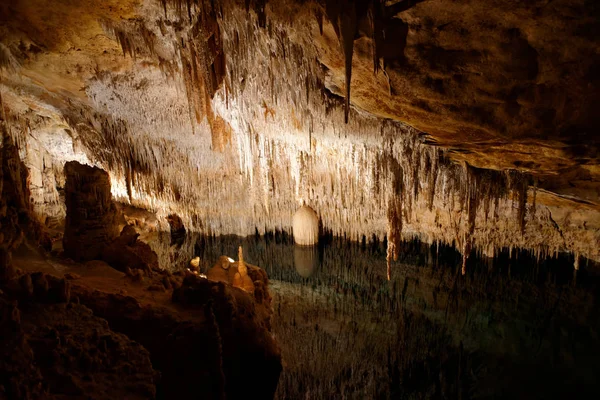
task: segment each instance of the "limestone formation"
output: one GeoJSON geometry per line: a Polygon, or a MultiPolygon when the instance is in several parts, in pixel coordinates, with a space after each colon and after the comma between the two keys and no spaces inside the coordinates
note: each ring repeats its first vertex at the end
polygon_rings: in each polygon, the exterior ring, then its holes
{"type": "Polygon", "coordinates": [[[65,188],[65,198],[67,213],[63,243],[66,256],[78,261],[86,261],[96,259],[100,259],[103,252],[118,235],[118,228],[116,224],[116,209],[112,200],[110,179],[108,173],[99,168],[80,164],[73,161],[65,164],[66,183],[65,188]]]}
{"type": "Polygon", "coordinates": [[[254,284],[251,278],[248,273],[248,269],[244,261],[243,256],[243,251],[242,246],[239,246],[238,251],[237,273],[234,275],[233,284],[234,287],[238,287],[252,294],[254,293],[254,284]]]}
{"type": "Polygon", "coordinates": [[[241,246],[238,247],[238,256],[239,260],[235,262],[230,258],[226,256],[221,256],[215,265],[207,272],[206,276],[210,281],[222,282],[241,289],[251,294],[255,294],[255,286],[253,277],[251,271],[260,268],[251,266],[250,267],[243,261],[243,251],[241,246]]]}
{"type": "Polygon", "coordinates": [[[169,224],[171,235],[171,245],[181,246],[185,240],[186,230],[184,225],[180,217],[176,214],[171,214],[166,218],[169,224]]]}
{"type": "Polygon", "coordinates": [[[229,269],[234,260],[226,256],[220,256],[214,266],[208,270],[207,274],[207,278],[214,281],[218,281],[226,283],[232,284],[232,279],[229,278],[229,269]]]}
{"type": "Polygon", "coordinates": [[[316,209],[325,228],[355,240],[375,234],[380,241],[388,232],[388,207],[398,196],[396,183],[401,180],[402,203],[400,215],[403,236],[457,244],[460,250],[491,254],[505,247],[525,247],[543,255],[566,251],[599,261],[597,232],[599,228],[597,138],[590,134],[598,122],[592,106],[598,101],[597,81],[592,80],[598,56],[589,54],[595,39],[585,34],[598,25],[598,10],[588,2],[567,0],[546,5],[526,1],[509,8],[499,2],[459,0],[448,4],[432,1],[366,2],[271,0],[246,6],[237,1],[191,2],[147,0],[97,8],[59,6],[61,20],[33,17],[47,8],[40,6],[23,18],[21,7],[2,7],[3,27],[0,69],[5,118],[31,169],[36,216],[53,226],[60,226],[61,210],[62,164],[73,159],[100,165],[111,174],[113,192],[119,201],[158,212],[159,225],[176,213],[188,231],[246,235],[279,227],[291,232],[289,217],[304,200],[316,209]],[[475,187],[481,198],[469,207],[469,192],[475,187]],[[480,179],[471,180],[464,163],[478,172],[480,179]],[[564,23],[567,14],[581,16],[564,23]],[[28,29],[31,16],[38,29],[28,29]]]}
{"type": "Polygon", "coordinates": [[[102,251],[100,258],[114,268],[124,272],[128,268],[132,270],[140,270],[147,273],[151,273],[159,268],[158,258],[156,253],[152,250],[148,244],[138,239],[139,235],[131,225],[126,225],[121,232],[120,236],[115,239],[107,246],[102,251]]]}
{"type": "Polygon", "coordinates": [[[246,276],[247,274],[247,270],[246,266],[244,262],[243,255],[243,250],[242,246],[239,246],[238,249],[238,262],[237,267],[238,265],[238,270],[242,276],[246,276]]]}
{"type": "Polygon", "coordinates": [[[306,246],[311,246],[318,243],[319,235],[319,219],[315,211],[311,207],[304,205],[296,211],[293,217],[292,228],[295,242],[299,245],[306,246]]]}
{"type": "Polygon", "coordinates": [[[189,268],[193,271],[199,271],[200,261],[200,257],[194,257],[191,261],[190,259],[189,268]]]}

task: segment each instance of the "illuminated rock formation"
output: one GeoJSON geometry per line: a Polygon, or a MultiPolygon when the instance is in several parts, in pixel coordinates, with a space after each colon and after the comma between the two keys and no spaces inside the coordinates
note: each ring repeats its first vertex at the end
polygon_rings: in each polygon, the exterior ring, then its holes
{"type": "Polygon", "coordinates": [[[192,271],[199,271],[200,261],[200,257],[195,257],[190,261],[189,266],[192,271]]]}
{"type": "Polygon", "coordinates": [[[308,206],[304,205],[296,211],[293,217],[292,228],[295,243],[304,246],[311,246],[318,243],[319,235],[319,219],[315,211],[308,206]]]}
{"type": "Polygon", "coordinates": [[[221,256],[212,268],[208,270],[207,274],[207,278],[214,281],[227,283],[232,285],[234,274],[230,277],[229,273],[230,265],[235,261],[227,256],[221,256]]]}
{"type": "MultiPolygon", "coordinates": [[[[234,262],[231,258],[222,255],[212,268],[207,272],[206,276],[210,280],[218,282],[222,282],[241,289],[251,294],[255,294],[255,280],[252,271],[261,269],[257,267],[246,265],[243,259],[243,251],[241,246],[238,247],[238,261],[234,262]]],[[[259,280],[264,281],[266,277],[263,277],[259,280]]]]}
{"type": "Polygon", "coordinates": [[[322,225],[333,233],[354,239],[391,236],[390,257],[393,261],[396,239],[417,237],[428,242],[454,243],[463,253],[476,252],[490,256],[504,247],[530,248],[542,257],[562,251],[599,261],[598,232],[600,228],[598,142],[592,133],[599,122],[593,106],[598,100],[597,82],[593,78],[598,56],[588,53],[596,45],[589,35],[598,24],[598,10],[586,2],[567,0],[546,6],[523,1],[513,8],[481,0],[443,3],[429,1],[367,2],[270,0],[247,6],[241,2],[126,1],[88,10],[84,4],[56,6],[64,19],[40,18],[44,6],[25,12],[27,0],[0,9],[4,25],[0,62],[5,118],[31,169],[36,212],[41,220],[56,227],[64,214],[61,200],[62,164],[74,159],[101,166],[110,173],[113,193],[121,201],[157,212],[160,225],[175,212],[189,232],[248,235],[273,229],[293,230],[289,218],[303,200],[318,210],[322,225]],[[565,15],[582,16],[566,25],[565,15]],[[390,224],[390,207],[395,208],[395,224],[390,224]]]}

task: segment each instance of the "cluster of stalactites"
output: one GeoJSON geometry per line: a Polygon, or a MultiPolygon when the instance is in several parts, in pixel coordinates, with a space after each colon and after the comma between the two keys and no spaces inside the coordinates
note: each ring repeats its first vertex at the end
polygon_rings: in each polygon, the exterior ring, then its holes
{"type": "Polygon", "coordinates": [[[192,128],[195,122],[200,123],[205,116],[210,126],[213,138],[213,142],[217,142],[216,118],[212,109],[211,100],[217,90],[223,81],[225,73],[225,57],[222,46],[221,36],[216,17],[215,8],[203,7],[199,13],[189,32],[186,45],[179,48],[183,79],[185,84],[192,123],[192,128]]]}
{"type": "MultiPolygon", "coordinates": [[[[394,36],[398,35],[402,37],[394,37],[395,45],[402,52],[404,47],[402,42],[406,40],[407,29],[397,17],[398,13],[405,11],[423,0],[404,0],[388,6],[384,0],[369,0],[365,1],[351,0],[326,0],[324,10],[327,17],[333,26],[340,43],[345,62],[345,122],[348,123],[349,116],[352,70],[352,62],[354,46],[354,40],[362,34],[370,38],[372,42],[373,71],[376,75],[381,68],[383,59],[383,69],[385,73],[386,55],[384,51],[386,36],[394,36]],[[393,35],[385,30],[390,26],[395,26],[399,22],[404,29],[395,29],[393,35]],[[395,24],[389,23],[394,19],[395,24]]],[[[317,8],[316,15],[321,33],[323,32],[323,10],[317,8]]]]}
{"type": "Polygon", "coordinates": [[[156,60],[159,67],[168,78],[174,78],[177,71],[185,85],[192,129],[206,117],[211,128],[215,123],[215,117],[211,107],[212,97],[223,81],[225,73],[225,61],[218,19],[222,12],[218,2],[199,0],[161,0],[166,20],[159,19],[155,26],[149,26],[145,20],[140,19],[123,23],[106,20],[100,21],[106,32],[113,36],[121,47],[124,55],[128,55],[135,59],[139,56],[149,57],[156,60]],[[164,45],[164,40],[173,40],[173,47],[164,45]],[[178,21],[165,21],[171,16],[178,21]],[[172,8],[173,14],[166,11],[172,8]],[[170,55],[164,57],[165,52],[170,55]]]}
{"type": "MultiPolygon", "coordinates": [[[[499,202],[512,192],[521,233],[525,231],[528,178],[516,172],[496,172],[455,165],[445,159],[440,149],[423,144],[418,135],[399,124],[387,123],[357,116],[348,122],[353,42],[362,18],[368,18],[372,27],[369,35],[373,40],[374,71],[378,71],[387,54],[381,49],[383,19],[393,17],[403,9],[377,1],[361,2],[327,1],[325,10],[340,39],[346,60],[346,96],[343,116],[348,124],[343,129],[332,122],[330,128],[326,117],[337,122],[338,102],[322,95],[322,76],[308,52],[310,48],[290,41],[278,21],[269,21],[269,29],[255,29],[265,24],[259,19],[228,10],[227,23],[218,28],[217,18],[223,18],[222,10],[200,8],[203,2],[165,1],[165,16],[174,14],[167,11],[167,5],[190,15],[188,32],[178,49],[192,117],[197,120],[205,115],[209,116],[214,136],[214,121],[222,121],[230,137],[235,135],[240,161],[239,168],[249,180],[241,185],[249,191],[245,205],[252,209],[251,216],[265,226],[283,226],[277,216],[297,207],[291,194],[283,192],[292,185],[296,196],[315,200],[320,213],[336,234],[345,234],[356,239],[368,228],[360,222],[382,216],[387,219],[387,236],[391,247],[388,258],[393,260],[403,228],[415,220],[419,199],[423,198],[428,210],[453,213],[457,207],[460,211],[452,227],[454,238],[465,256],[464,267],[470,250],[488,243],[474,243],[478,213],[486,220],[493,204],[494,218],[498,218],[499,202]],[[331,132],[339,138],[351,135],[362,138],[384,137],[379,144],[365,144],[363,164],[353,159],[330,165],[329,177],[319,175],[319,160],[315,144],[322,147],[325,138],[330,139],[331,132]],[[314,195],[323,187],[349,179],[347,187],[336,189],[336,205],[327,206],[314,195]],[[210,99],[219,86],[221,78],[224,82],[217,98],[224,93],[226,108],[235,100],[235,112],[231,111],[229,117],[218,107],[213,120],[210,99]],[[308,132],[308,146],[300,147],[275,136],[285,130],[308,132]],[[353,202],[370,196],[380,209],[364,211],[353,202]],[[372,175],[369,194],[357,186],[359,175],[372,175]],[[262,208],[257,204],[254,187],[264,185],[262,208]],[[269,126],[286,120],[294,123],[273,129],[269,126]],[[256,76],[259,65],[261,76],[256,76]],[[396,142],[389,146],[387,140],[396,142]]],[[[138,176],[146,171],[145,164],[129,162],[133,166],[124,172],[130,194],[138,176]]],[[[164,166],[164,155],[149,153],[135,159],[149,160],[157,172],[164,166]]],[[[158,188],[164,188],[173,177],[159,174],[155,180],[158,188]]],[[[230,223],[215,227],[216,232],[229,233],[238,228],[230,223]]],[[[219,182],[207,177],[204,189],[220,190],[219,182]]],[[[186,201],[187,196],[173,189],[174,201],[186,201]]],[[[129,148],[136,152],[141,143],[132,143],[129,148]]],[[[144,182],[153,179],[150,175],[139,181],[144,182]]],[[[191,204],[189,215],[195,215],[191,204]]]]}
{"type": "MultiPolygon", "coordinates": [[[[498,171],[479,169],[466,164],[460,166],[445,158],[439,149],[421,144],[418,140],[407,140],[397,156],[388,153],[375,163],[376,168],[383,170],[384,176],[377,175],[375,186],[376,194],[381,192],[382,180],[387,181],[383,186],[390,185],[393,190],[383,192],[387,197],[387,235],[388,245],[387,256],[389,277],[391,260],[396,260],[400,242],[404,239],[402,231],[404,223],[410,223],[411,215],[415,219],[412,209],[423,195],[429,210],[432,210],[437,187],[442,184],[441,193],[437,194],[445,200],[439,206],[445,207],[450,221],[450,228],[454,233],[454,240],[463,256],[462,273],[465,274],[467,261],[472,250],[476,248],[474,237],[478,212],[482,222],[487,223],[493,202],[494,215],[492,217],[496,223],[499,218],[500,201],[509,200],[515,205],[515,219],[521,235],[525,234],[528,192],[530,177],[514,170],[498,171]]],[[[535,212],[535,205],[530,206],[531,218],[535,212]]],[[[480,243],[479,247],[485,247],[487,243],[480,243]]]]}

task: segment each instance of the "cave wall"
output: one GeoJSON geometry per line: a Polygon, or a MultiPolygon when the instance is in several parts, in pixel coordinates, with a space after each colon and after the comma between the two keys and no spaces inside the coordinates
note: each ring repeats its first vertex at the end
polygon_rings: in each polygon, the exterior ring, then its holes
{"type": "Polygon", "coordinates": [[[66,161],[76,158],[110,171],[113,195],[124,202],[156,211],[166,231],[166,216],[176,211],[188,228],[209,233],[250,234],[272,229],[290,230],[292,213],[305,201],[318,211],[327,230],[353,238],[392,235],[453,242],[465,252],[471,247],[491,256],[500,247],[526,247],[543,254],[568,251],[598,260],[599,231],[597,144],[588,134],[595,125],[591,110],[598,88],[589,72],[597,59],[586,33],[597,25],[594,6],[576,0],[544,5],[542,1],[511,8],[497,2],[461,1],[446,5],[434,0],[386,8],[375,1],[364,4],[385,8],[369,30],[369,9],[358,3],[353,34],[344,36],[329,7],[334,3],[270,1],[265,8],[233,2],[147,1],[91,8],[84,0],[56,8],[61,16],[86,15],[80,24],[58,28],[53,20],[41,21],[31,6],[41,3],[23,0],[2,8],[7,34],[3,41],[2,92],[13,126],[31,126],[30,130],[18,130],[30,161],[40,172],[33,174],[38,215],[62,215],[55,200],[63,178],[59,172],[66,161]],[[352,45],[350,108],[345,107],[348,42],[352,45]],[[557,16],[573,17],[577,10],[586,10],[589,16],[567,24],[557,16]],[[47,29],[37,31],[18,28],[26,21],[47,29]],[[376,34],[382,25],[388,34],[382,43],[376,34]],[[585,61],[571,67],[577,57],[585,61]],[[56,35],[43,33],[55,27],[56,35]]]}

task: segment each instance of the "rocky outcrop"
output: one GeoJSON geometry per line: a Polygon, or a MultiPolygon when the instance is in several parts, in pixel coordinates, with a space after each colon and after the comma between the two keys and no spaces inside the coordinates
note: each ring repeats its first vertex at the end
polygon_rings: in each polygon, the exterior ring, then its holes
{"type": "Polygon", "coordinates": [[[0,398],[37,398],[58,399],[66,396],[89,397],[100,399],[122,398],[141,399],[155,398],[156,384],[159,377],[152,367],[148,352],[142,347],[125,336],[111,331],[106,321],[94,316],[89,309],[79,304],[69,303],[69,284],[63,279],[59,279],[40,273],[23,275],[4,286],[0,296],[0,329],[2,340],[0,348],[0,398]]]}
{"type": "MultiPolygon", "coordinates": [[[[20,246],[26,235],[35,243],[40,243],[48,250],[48,241],[44,230],[31,215],[31,206],[29,202],[28,171],[19,156],[19,151],[6,129],[4,121],[0,121],[0,131],[2,135],[2,146],[0,150],[0,276],[0,282],[8,280],[14,276],[15,272],[11,264],[11,252],[20,246]]],[[[0,108],[4,107],[0,97],[0,108]]]]}
{"type": "Polygon", "coordinates": [[[259,267],[245,263],[242,259],[236,262],[232,262],[230,258],[226,256],[221,256],[215,265],[207,271],[206,275],[208,279],[217,282],[221,282],[241,289],[249,293],[254,295],[258,298],[263,296],[268,284],[268,279],[265,272],[259,267]]]}
{"type": "Polygon", "coordinates": [[[181,246],[185,240],[186,234],[186,230],[182,220],[177,214],[171,214],[167,216],[167,220],[170,228],[171,238],[171,245],[181,246]]]}
{"type": "Polygon", "coordinates": [[[87,261],[101,258],[101,254],[118,234],[116,220],[116,208],[112,201],[110,178],[108,173],[99,168],[80,164],[73,161],[65,164],[66,183],[65,188],[65,198],[67,210],[64,239],[63,239],[65,255],[77,261],[87,261]]]}
{"type": "MultiPolygon", "coordinates": [[[[219,349],[225,388],[228,398],[243,398],[248,392],[257,398],[273,398],[281,368],[279,348],[270,333],[272,309],[270,296],[266,288],[267,280],[261,280],[261,290],[254,295],[221,282],[214,282],[190,273],[184,280],[181,286],[173,291],[173,301],[189,308],[202,309],[208,322],[214,324],[213,338],[219,342],[219,349]],[[255,351],[260,351],[261,357],[252,357],[255,351]],[[261,381],[261,386],[253,383],[261,381]]],[[[257,280],[267,278],[256,276],[257,280]]]]}
{"type": "Polygon", "coordinates": [[[138,269],[143,271],[150,272],[159,268],[158,258],[156,253],[150,247],[147,243],[138,240],[139,235],[131,225],[126,225],[121,232],[120,236],[112,241],[102,252],[100,258],[119,271],[126,271],[128,268],[132,270],[138,269]]]}
{"type": "Polygon", "coordinates": [[[140,269],[148,272],[158,268],[158,257],[148,244],[138,240],[139,235],[132,225],[125,225],[118,236],[118,216],[117,209],[112,200],[109,175],[101,169],[80,164],[74,161],[65,164],[67,216],[64,239],[65,255],[77,261],[103,260],[116,269],[124,271],[128,268],[132,270],[140,269]]]}
{"type": "MultiPolygon", "coordinates": [[[[189,274],[183,280],[173,275],[170,280],[177,286],[172,292],[172,300],[175,304],[166,307],[140,300],[132,296],[110,293],[103,290],[94,290],[78,282],[73,283],[72,295],[77,297],[81,303],[93,310],[94,314],[106,319],[113,330],[123,333],[142,344],[150,352],[154,367],[161,372],[161,382],[158,388],[158,397],[165,398],[243,399],[250,395],[254,398],[272,398],[276,388],[281,366],[279,349],[270,332],[271,296],[265,294],[259,300],[242,290],[203,278],[194,274],[189,274]]],[[[160,277],[155,273],[150,282],[160,281],[160,277]]]]}

